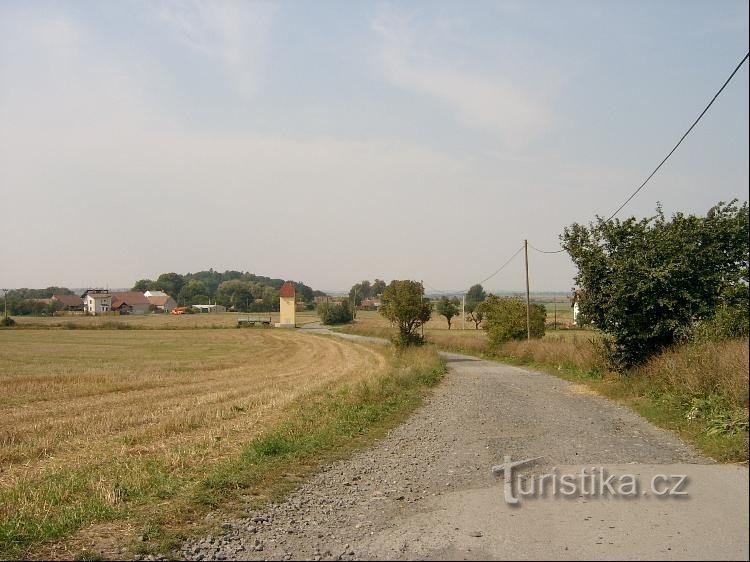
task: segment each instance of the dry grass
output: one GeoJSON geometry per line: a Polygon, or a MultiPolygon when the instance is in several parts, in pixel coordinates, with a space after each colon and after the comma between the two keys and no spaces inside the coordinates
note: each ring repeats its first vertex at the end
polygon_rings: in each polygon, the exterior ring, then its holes
{"type": "MultiPolygon", "coordinates": [[[[279,312],[247,313],[209,313],[175,315],[167,314],[86,316],[80,315],[48,317],[17,316],[13,318],[17,321],[17,328],[29,328],[42,329],[49,328],[72,329],[152,329],[165,330],[169,329],[222,328],[236,328],[238,318],[250,316],[265,317],[271,317],[273,322],[279,322],[279,312]]],[[[317,313],[313,311],[299,311],[296,315],[298,325],[318,321],[317,313]]]]}
{"type": "Polygon", "coordinates": [[[602,360],[597,351],[596,340],[599,336],[593,332],[572,332],[564,336],[549,334],[540,340],[511,341],[504,344],[496,351],[499,355],[528,362],[535,362],[549,364],[558,367],[572,368],[584,371],[602,371],[604,367],[602,360]]]}
{"type": "Polygon", "coordinates": [[[679,389],[687,396],[699,396],[720,395],[734,408],[748,408],[748,372],[749,368],[748,339],[717,342],[704,342],[673,348],[662,353],[634,372],[634,376],[650,380],[654,384],[661,384],[666,388],[679,389]]]}
{"type": "MultiPolygon", "coordinates": [[[[486,334],[482,329],[476,330],[475,325],[467,320],[464,330],[462,321],[457,318],[453,320],[452,329],[448,329],[446,319],[433,313],[432,318],[425,325],[424,333],[428,342],[433,343],[446,350],[480,355],[493,351],[488,348],[486,334]]],[[[337,328],[342,331],[355,334],[374,336],[389,339],[393,336],[394,330],[389,321],[377,312],[371,311],[359,311],[354,323],[337,328]]],[[[599,338],[599,333],[592,330],[558,330],[548,329],[545,340],[555,341],[559,340],[575,342],[599,338]]]]}
{"type": "Polygon", "coordinates": [[[245,329],[239,330],[139,331],[11,330],[0,332],[0,420],[0,552],[15,552],[13,543],[64,535],[92,521],[105,520],[125,505],[158,503],[199,479],[213,466],[233,457],[245,444],[282,421],[289,405],[310,395],[383,376],[391,368],[381,349],[296,332],[245,329]]]}

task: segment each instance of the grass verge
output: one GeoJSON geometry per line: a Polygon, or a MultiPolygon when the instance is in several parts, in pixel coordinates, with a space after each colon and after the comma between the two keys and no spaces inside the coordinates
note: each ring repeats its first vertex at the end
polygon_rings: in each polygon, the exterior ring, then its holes
{"type": "MultiPolygon", "coordinates": [[[[565,330],[558,333],[550,332],[541,340],[509,342],[496,349],[490,348],[483,331],[467,330],[426,330],[427,341],[436,345],[440,349],[533,368],[590,387],[598,393],[627,405],[657,426],[674,431],[703,453],[721,462],[748,462],[748,339],[718,342],[699,342],[677,346],[660,354],[644,365],[623,374],[608,370],[599,348],[600,333],[592,331],[565,330]]],[[[342,328],[344,332],[390,338],[394,330],[390,328],[369,321],[355,323],[342,328]]]]}
{"type": "Polygon", "coordinates": [[[168,462],[136,457],[115,465],[104,463],[79,469],[60,468],[53,473],[21,481],[0,493],[3,517],[0,521],[0,558],[57,557],[69,558],[122,557],[127,554],[170,553],[188,536],[207,531],[212,524],[205,519],[207,514],[218,509],[230,513],[274,499],[296,487],[303,478],[318,469],[322,463],[337,459],[383,435],[418,406],[430,388],[440,381],[446,366],[433,349],[422,348],[403,352],[388,351],[389,368],[382,374],[367,380],[317,390],[290,403],[281,414],[277,424],[225,459],[186,470],[168,462]],[[122,521],[134,530],[133,536],[122,538],[129,550],[105,554],[89,550],[85,530],[95,525],[122,521]],[[113,487],[100,485],[103,471],[118,484],[113,487]],[[136,542],[135,535],[145,539],[136,542]]]}
{"type": "Polygon", "coordinates": [[[703,453],[721,462],[748,462],[748,340],[739,340],[685,344],[665,351],[642,366],[625,373],[616,373],[607,370],[597,352],[596,343],[590,340],[562,340],[547,339],[506,343],[495,352],[495,359],[515,364],[528,366],[588,386],[600,394],[625,404],[656,425],[676,432],[703,453]]]}

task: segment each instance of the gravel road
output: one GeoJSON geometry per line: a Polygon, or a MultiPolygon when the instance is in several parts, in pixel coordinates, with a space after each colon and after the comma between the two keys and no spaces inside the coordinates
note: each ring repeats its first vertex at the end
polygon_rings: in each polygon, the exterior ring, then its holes
{"type": "Polygon", "coordinates": [[[731,558],[748,559],[747,467],[713,464],[668,432],[656,428],[626,408],[592,393],[585,388],[539,372],[448,353],[449,374],[423,407],[379,443],[323,470],[282,502],[223,524],[224,534],[186,543],[180,555],[188,559],[288,559],[333,560],[377,559],[578,559],[582,558],[637,559],[731,558]],[[516,460],[540,457],[536,464],[522,471],[526,477],[551,471],[604,465],[650,478],[655,473],[690,475],[689,498],[591,498],[582,494],[572,498],[524,498],[522,505],[510,506],[503,500],[503,480],[491,472],[507,455],[516,460]]]}

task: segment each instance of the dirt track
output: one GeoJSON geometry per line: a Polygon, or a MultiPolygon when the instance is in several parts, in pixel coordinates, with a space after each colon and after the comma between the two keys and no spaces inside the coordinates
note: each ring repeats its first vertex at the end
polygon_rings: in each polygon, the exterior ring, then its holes
{"type": "Polygon", "coordinates": [[[748,558],[747,468],[717,465],[697,454],[671,434],[654,427],[627,409],[550,375],[448,353],[450,373],[426,405],[380,443],[324,470],[281,504],[225,524],[226,533],[187,544],[180,555],[193,559],[497,559],[520,558],[551,559],[608,558],[627,559],[748,558]],[[503,482],[490,470],[508,455],[514,460],[542,457],[536,465],[523,471],[524,475],[540,474],[565,465],[567,470],[603,465],[635,473],[646,479],[657,473],[690,475],[689,499],[555,498],[525,499],[522,506],[508,506],[503,499],[503,482]]]}

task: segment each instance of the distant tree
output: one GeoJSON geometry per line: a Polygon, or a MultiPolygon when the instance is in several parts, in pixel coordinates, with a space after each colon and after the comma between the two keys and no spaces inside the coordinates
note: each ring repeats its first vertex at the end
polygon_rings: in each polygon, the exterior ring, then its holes
{"type": "Polygon", "coordinates": [[[143,293],[147,291],[151,290],[155,288],[155,282],[149,279],[142,279],[137,281],[134,285],[131,290],[143,293]]]}
{"type": "Polygon", "coordinates": [[[694,329],[721,313],[722,319],[738,318],[743,325],[728,332],[746,333],[748,302],[749,215],[747,202],[741,205],[733,201],[728,204],[722,202],[711,208],[705,217],[678,213],[667,219],[659,207],[655,216],[638,220],[634,217],[609,221],[599,218],[588,226],[574,224],[564,230],[562,244],[579,270],[574,280],[582,290],[578,295],[581,313],[611,337],[610,358],[616,368],[626,368],[643,362],[663,348],[691,335],[694,329]],[[740,310],[738,314],[731,314],[731,309],[740,310]]]}
{"type": "Polygon", "coordinates": [[[484,312],[479,305],[481,303],[487,298],[487,295],[481,284],[476,284],[469,288],[466,295],[465,310],[468,318],[475,323],[475,329],[478,330],[484,318],[484,312]]]}
{"type": "Polygon", "coordinates": [[[221,282],[218,288],[216,296],[216,301],[230,309],[238,311],[249,311],[255,300],[253,293],[253,287],[250,282],[237,279],[221,282]]]}
{"type": "Polygon", "coordinates": [[[312,288],[303,283],[299,282],[293,282],[295,289],[296,296],[297,300],[302,302],[309,303],[313,301],[314,297],[314,292],[312,288]]]}
{"type": "Polygon", "coordinates": [[[372,287],[369,281],[365,280],[359,283],[355,284],[350,290],[349,295],[350,299],[354,302],[355,306],[360,306],[362,301],[363,300],[372,296],[372,287]]]}
{"type": "Polygon", "coordinates": [[[207,296],[208,290],[204,282],[196,279],[191,279],[184,284],[180,291],[179,295],[178,302],[184,306],[188,306],[194,304],[203,304],[202,302],[198,302],[199,298],[207,300],[207,296]]]}
{"type": "Polygon", "coordinates": [[[408,280],[393,280],[385,289],[382,296],[382,304],[379,311],[382,315],[396,325],[398,332],[395,340],[398,345],[404,347],[412,345],[419,345],[423,343],[423,338],[415,331],[430,319],[432,310],[432,304],[428,298],[424,297],[424,288],[420,282],[408,280]]]}
{"type": "MultiPolygon", "coordinates": [[[[478,306],[484,316],[483,328],[486,332],[490,341],[494,345],[498,345],[507,341],[527,339],[526,303],[518,299],[508,297],[502,298],[491,295],[478,306]]],[[[542,305],[532,303],[529,310],[531,334],[532,338],[542,338],[545,332],[546,308],[542,305]]]]}
{"type": "Polygon", "coordinates": [[[384,281],[376,278],[372,283],[371,292],[372,296],[382,295],[387,285],[384,281]]]}
{"type": "Polygon", "coordinates": [[[447,321],[449,330],[451,329],[452,319],[460,313],[460,304],[456,296],[451,299],[444,295],[437,303],[436,310],[439,314],[445,317],[447,321]]]}
{"type": "Polygon", "coordinates": [[[171,296],[176,300],[178,299],[181,290],[185,282],[184,277],[177,273],[172,272],[160,274],[155,283],[155,288],[164,292],[171,296]]]}

